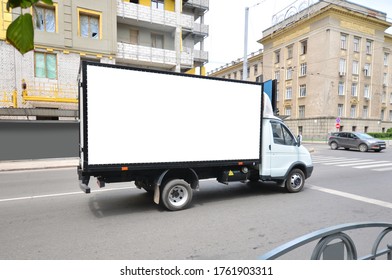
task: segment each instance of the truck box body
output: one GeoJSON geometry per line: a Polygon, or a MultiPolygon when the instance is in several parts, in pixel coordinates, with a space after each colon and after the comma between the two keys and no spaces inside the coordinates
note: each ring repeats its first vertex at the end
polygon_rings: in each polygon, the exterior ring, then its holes
{"type": "Polygon", "coordinates": [[[170,74],[153,71],[109,65],[86,63],[83,67],[83,86],[81,111],[82,159],[82,167],[92,171],[105,167],[126,166],[130,169],[151,168],[177,166],[183,167],[204,164],[215,165],[226,165],[238,162],[260,162],[261,120],[262,112],[261,100],[262,94],[260,84],[231,82],[209,78],[202,78],[188,75],[170,74]],[[237,133],[240,129],[244,133],[237,133]]]}
{"type": "Polygon", "coordinates": [[[90,62],[82,62],[79,92],[80,128],[80,164],[78,171],[80,188],[87,193],[91,192],[88,186],[91,177],[96,177],[100,188],[108,183],[133,181],[138,188],[154,193],[154,202],[163,204],[168,210],[180,210],[186,208],[191,202],[194,189],[198,189],[200,179],[216,178],[218,182],[226,184],[236,181],[246,182],[273,181],[284,187],[290,192],[298,192],[302,190],[305,179],[311,175],[313,167],[309,152],[274,113],[271,99],[276,101],[276,92],[274,88],[266,94],[263,90],[267,83],[260,84],[251,82],[237,81],[128,67],[90,62]]]}

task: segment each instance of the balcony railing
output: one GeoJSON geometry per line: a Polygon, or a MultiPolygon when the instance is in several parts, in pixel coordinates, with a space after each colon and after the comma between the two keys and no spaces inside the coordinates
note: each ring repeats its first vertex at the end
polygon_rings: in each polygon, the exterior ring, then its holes
{"type": "MultiPolygon", "coordinates": [[[[175,66],[177,61],[176,56],[176,52],[172,50],[162,49],[143,46],[119,42],[117,44],[117,58],[122,59],[138,61],[140,63],[144,63],[165,66],[171,67],[175,66]]],[[[193,53],[184,50],[181,54],[181,66],[192,67],[193,63],[193,53]]]]}
{"type": "MultiPolygon", "coordinates": [[[[177,25],[177,20],[176,13],[174,12],[163,10],[154,9],[147,6],[132,3],[124,2],[121,0],[117,0],[117,16],[126,19],[131,19],[136,20],[139,22],[153,23],[166,26],[175,28],[177,25]]],[[[180,22],[180,26],[187,29],[193,29],[194,20],[192,16],[183,14],[181,14],[180,22]]]]}
{"type": "Polygon", "coordinates": [[[193,50],[194,56],[195,61],[203,62],[207,62],[208,60],[208,52],[200,50],[193,50]]]}
{"type": "Polygon", "coordinates": [[[209,0],[184,0],[184,6],[186,6],[199,9],[206,11],[209,9],[209,0]]]}

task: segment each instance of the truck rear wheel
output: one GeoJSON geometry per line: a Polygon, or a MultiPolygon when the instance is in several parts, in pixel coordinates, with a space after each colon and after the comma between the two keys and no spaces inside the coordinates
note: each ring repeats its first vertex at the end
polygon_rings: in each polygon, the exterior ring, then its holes
{"type": "Polygon", "coordinates": [[[298,169],[294,169],[292,170],[291,170],[288,177],[287,178],[285,183],[287,191],[291,193],[293,193],[300,192],[302,189],[304,185],[305,181],[305,176],[302,170],[298,169]]]}
{"type": "Polygon", "coordinates": [[[164,206],[169,210],[175,211],[185,209],[189,205],[192,200],[193,193],[192,189],[189,184],[185,181],[181,179],[173,179],[175,180],[168,181],[162,188],[161,196],[161,200],[164,206]]]}

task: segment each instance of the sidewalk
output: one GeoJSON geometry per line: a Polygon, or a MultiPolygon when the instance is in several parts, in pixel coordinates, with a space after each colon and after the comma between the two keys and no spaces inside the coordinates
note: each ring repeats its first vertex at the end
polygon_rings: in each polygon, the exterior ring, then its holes
{"type": "Polygon", "coordinates": [[[44,169],[59,168],[65,168],[74,167],[76,168],[79,163],[79,158],[56,158],[52,159],[40,159],[28,160],[0,161],[0,172],[5,171],[30,170],[44,169]]]}

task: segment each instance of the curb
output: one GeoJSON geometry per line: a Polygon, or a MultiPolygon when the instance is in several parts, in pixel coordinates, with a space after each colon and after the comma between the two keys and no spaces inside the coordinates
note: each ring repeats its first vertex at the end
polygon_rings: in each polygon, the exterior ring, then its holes
{"type": "Polygon", "coordinates": [[[28,160],[6,161],[0,161],[0,172],[9,171],[34,170],[45,169],[66,168],[77,167],[79,163],[79,158],[58,158],[56,159],[44,159],[28,160]]]}

